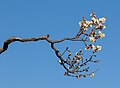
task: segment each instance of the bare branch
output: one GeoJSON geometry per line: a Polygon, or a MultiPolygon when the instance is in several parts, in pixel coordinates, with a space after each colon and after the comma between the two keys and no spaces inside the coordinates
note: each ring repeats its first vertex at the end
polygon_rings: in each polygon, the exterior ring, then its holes
{"type": "Polygon", "coordinates": [[[45,40],[50,36],[48,35],[44,36],[35,38],[22,38],[16,37],[12,37],[6,40],[3,45],[3,48],[0,48],[0,54],[1,54],[7,50],[9,45],[10,44],[17,41],[22,42],[27,42],[34,41],[45,40]]]}

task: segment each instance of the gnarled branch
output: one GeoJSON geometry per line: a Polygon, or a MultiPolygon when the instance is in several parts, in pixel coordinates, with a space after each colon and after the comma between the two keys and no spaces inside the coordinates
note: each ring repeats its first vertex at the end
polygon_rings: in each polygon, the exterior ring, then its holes
{"type": "Polygon", "coordinates": [[[104,37],[106,35],[101,32],[106,26],[101,24],[104,23],[106,19],[105,17],[98,19],[96,17],[94,13],[93,12],[91,13],[92,21],[87,21],[84,17],[83,19],[80,23],[80,29],[79,31],[74,37],[70,38],[65,38],[57,40],[51,40],[49,39],[50,35],[48,34],[44,36],[32,38],[23,38],[15,37],[13,36],[5,41],[2,48],[0,48],[0,54],[1,54],[7,50],[9,46],[9,44],[10,44],[17,41],[20,42],[29,42],[34,41],[32,42],[44,40],[48,42],[52,46],[50,46],[53,50],[58,58],[59,58],[59,62],[63,67],[66,71],[64,75],[65,75],[78,78],[82,76],[85,77],[88,75],[90,76],[94,76],[94,72],[98,70],[96,70],[91,72],[92,73],[87,74],[85,73],[89,71],[89,67],[86,68],[85,66],[90,62],[96,63],[100,60],[94,60],[92,59],[96,57],[95,53],[96,54],[100,49],[101,51],[101,46],[95,46],[92,44],[91,43],[95,42],[99,39],[104,37]],[[92,54],[89,58],[85,59],[84,60],[83,55],[82,50],[81,50],[77,52],[76,53],[74,57],[72,57],[72,54],[70,50],[69,51],[67,46],[66,50],[61,54],[60,52],[55,46],[55,44],[57,44],[65,41],[82,41],[84,45],[86,50],[92,49],[90,50],[92,50],[92,54]],[[68,52],[68,56],[67,59],[63,57],[65,56],[63,55],[67,52],[68,52]],[[89,30],[89,31],[86,30],[90,29],[89,30]],[[87,43],[88,41],[89,43],[89,44],[87,43]]]}

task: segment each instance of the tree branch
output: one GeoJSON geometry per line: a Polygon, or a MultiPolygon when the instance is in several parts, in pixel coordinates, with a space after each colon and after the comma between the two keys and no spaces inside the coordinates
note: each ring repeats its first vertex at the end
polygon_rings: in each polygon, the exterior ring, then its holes
{"type": "Polygon", "coordinates": [[[78,33],[73,37],[71,38],[64,38],[57,40],[51,40],[49,39],[50,35],[48,34],[44,36],[32,38],[26,38],[12,37],[8,39],[3,43],[3,47],[1,48],[0,49],[0,54],[1,54],[6,51],[11,43],[19,41],[17,42],[29,42],[33,41],[34,42],[44,40],[48,42],[52,46],[50,46],[53,51],[54,51],[56,56],[59,58],[59,62],[63,67],[66,71],[64,75],[70,76],[72,77],[76,77],[78,78],[82,76],[85,77],[88,75],[92,77],[93,75],[94,77],[94,72],[98,71],[96,70],[91,73],[87,74],[85,73],[89,71],[89,67],[86,68],[85,66],[90,62],[96,63],[100,60],[93,60],[94,57],[96,57],[95,53],[97,53],[100,49],[101,51],[101,46],[98,45],[96,46],[92,44],[97,41],[97,40],[102,38],[106,35],[101,32],[102,30],[103,29],[107,27],[101,23],[104,23],[106,19],[105,17],[97,19],[94,13],[93,12],[91,13],[92,21],[87,21],[84,17],[83,20],[79,23],[80,25],[80,29],[78,33]],[[76,52],[76,53],[73,58],[72,55],[72,54],[70,50],[69,51],[67,46],[66,50],[61,54],[60,52],[55,46],[55,44],[57,44],[65,41],[74,41],[74,42],[78,41],[82,41],[84,45],[86,50],[87,50],[91,49],[92,51],[92,55],[90,55],[90,58],[86,59],[83,58],[83,54],[81,48],[80,51],[76,52]],[[68,50],[68,56],[67,58],[65,57],[64,59],[64,55],[68,50]],[[87,31],[88,30],[90,31],[87,31]]]}
{"type": "MultiPolygon", "coordinates": [[[[7,50],[9,45],[10,44],[17,41],[22,42],[29,42],[34,41],[35,42],[36,41],[45,40],[50,43],[58,43],[62,42],[66,40],[73,41],[78,41],[74,39],[80,38],[79,37],[82,33],[83,32],[78,32],[76,36],[72,38],[65,38],[58,40],[54,40],[54,41],[47,38],[51,35],[48,34],[44,36],[40,37],[32,38],[21,38],[13,36],[5,41],[2,48],[0,48],[0,54],[1,54],[7,50]],[[79,35],[78,36],[78,34],[79,34],[79,35]]],[[[81,41],[83,40],[78,40],[81,41]]]]}
{"type": "Polygon", "coordinates": [[[48,35],[44,36],[35,38],[22,38],[16,37],[12,37],[6,40],[3,45],[3,48],[0,48],[0,54],[1,54],[7,50],[9,45],[10,44],[17,41],[22,42],[27,42],[34,41],[45,40],[50,36],[48,35]]]}

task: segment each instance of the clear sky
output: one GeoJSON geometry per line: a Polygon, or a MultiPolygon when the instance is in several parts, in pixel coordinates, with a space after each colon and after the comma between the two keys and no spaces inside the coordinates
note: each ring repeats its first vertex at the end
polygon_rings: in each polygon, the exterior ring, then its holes
{"type": "MultiPolygon", "coordinates": [[[[62,0],[0,0],[0,46],[2,47],[4,41],[12,36],[23,37],[21,38],[44,36],[42,35],[51,34],[51,39],[60,39],[64,37],[72,37],[78,32],[79,28],[79,22],[82,18],[84,16],[89,19],[89,15],[92,8],[98,17],[106,16],[107,20],[106,24],[108,25],[106,30],[104,30],[106,37],[100,40],[100,44],[103,48],[101,52],[99,53],[98,58],[102,61],[94,66],[101,69],[95,73],[95,77],[91,78],[92,77],[82,78],[78,79],[70,77],[66,77],[62,74],[64,74],[64,69],[59,65],[57,61],[58,59],[55,55],[49,44],[45,41],[22,43],[16,42],[11,44],[6,52],[0,55],[0,88],[120,88],[120,60],[119,56],[120,52],[120,41],[119,37],[120,33],[119,27],[120,23],[120,1],[118,0],[62,0]]],[[[64,49],[66,45],[62,42],[59,47],[64,49]]],[[[69,41],[69,44],[72,48],[70,49],[78,49],[77,46],[72,47],[69,41]]]]}

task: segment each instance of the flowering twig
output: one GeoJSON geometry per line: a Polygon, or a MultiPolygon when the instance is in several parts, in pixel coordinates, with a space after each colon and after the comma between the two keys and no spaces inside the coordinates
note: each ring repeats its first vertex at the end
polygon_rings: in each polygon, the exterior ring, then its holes
{"type": "Polygon", "coordinates": [[[98,69],[89,73],[88,73],[90,68],[87,64],[90,62],[96,63],[100,60],[94,60],[95,57],[96,59],[96,53],[102,49],[102,47],[98,45],[94,45],[93,43],[102,38],[105,37],[105,34],[101,31],[106,28],[106,24],[105,26],[104,24],[106,20],[106,17],[98,18],[96,16],[93,11],[90,15],[91,17],[91,21],[87,21],[86,18],[83,18],[83,20],[79,22],[80,28],[80,29],[76,35],[74,37],[70,38],[65,38],[58,40],[51,40],[49,39],[50,35],[48,34],[44,36],[33,38],[23,38],[15,37],[15,36],[10,38],[5,41],[2,48],[0,48],[0,54],[1,54],[7,50],[9,45],[10,44],[17,41],[20,42],[24,42],[39,41],[44,40],[51,44],[51,48],[55,53],[58,58],[59,58],[59,62],[63,67],[66,70],[64,74],[66,76],[76,77],[77,78],[89,76],[93,77],[94,75],[94,71],[95,73],[98,69]],[[62,54],[61,55],[60,51],[54,46],[59,43],[63,42],[66,41],[76,42],[76,41],[80,42],[82,41],[86,51],[91,50],[92,52],[92,53],[88,59],[85,59],[83,55],[84,55],[83,52],[85,50],[81,50],[81,49],[73,56],[70,50],[69,50],[67,46],[66,48],[62,54]],[[64,58],[66,52],[68,52],[67,59],[65,56],[64,58]],[[87,68],[85,67],[87,66],[87,68]]]}

